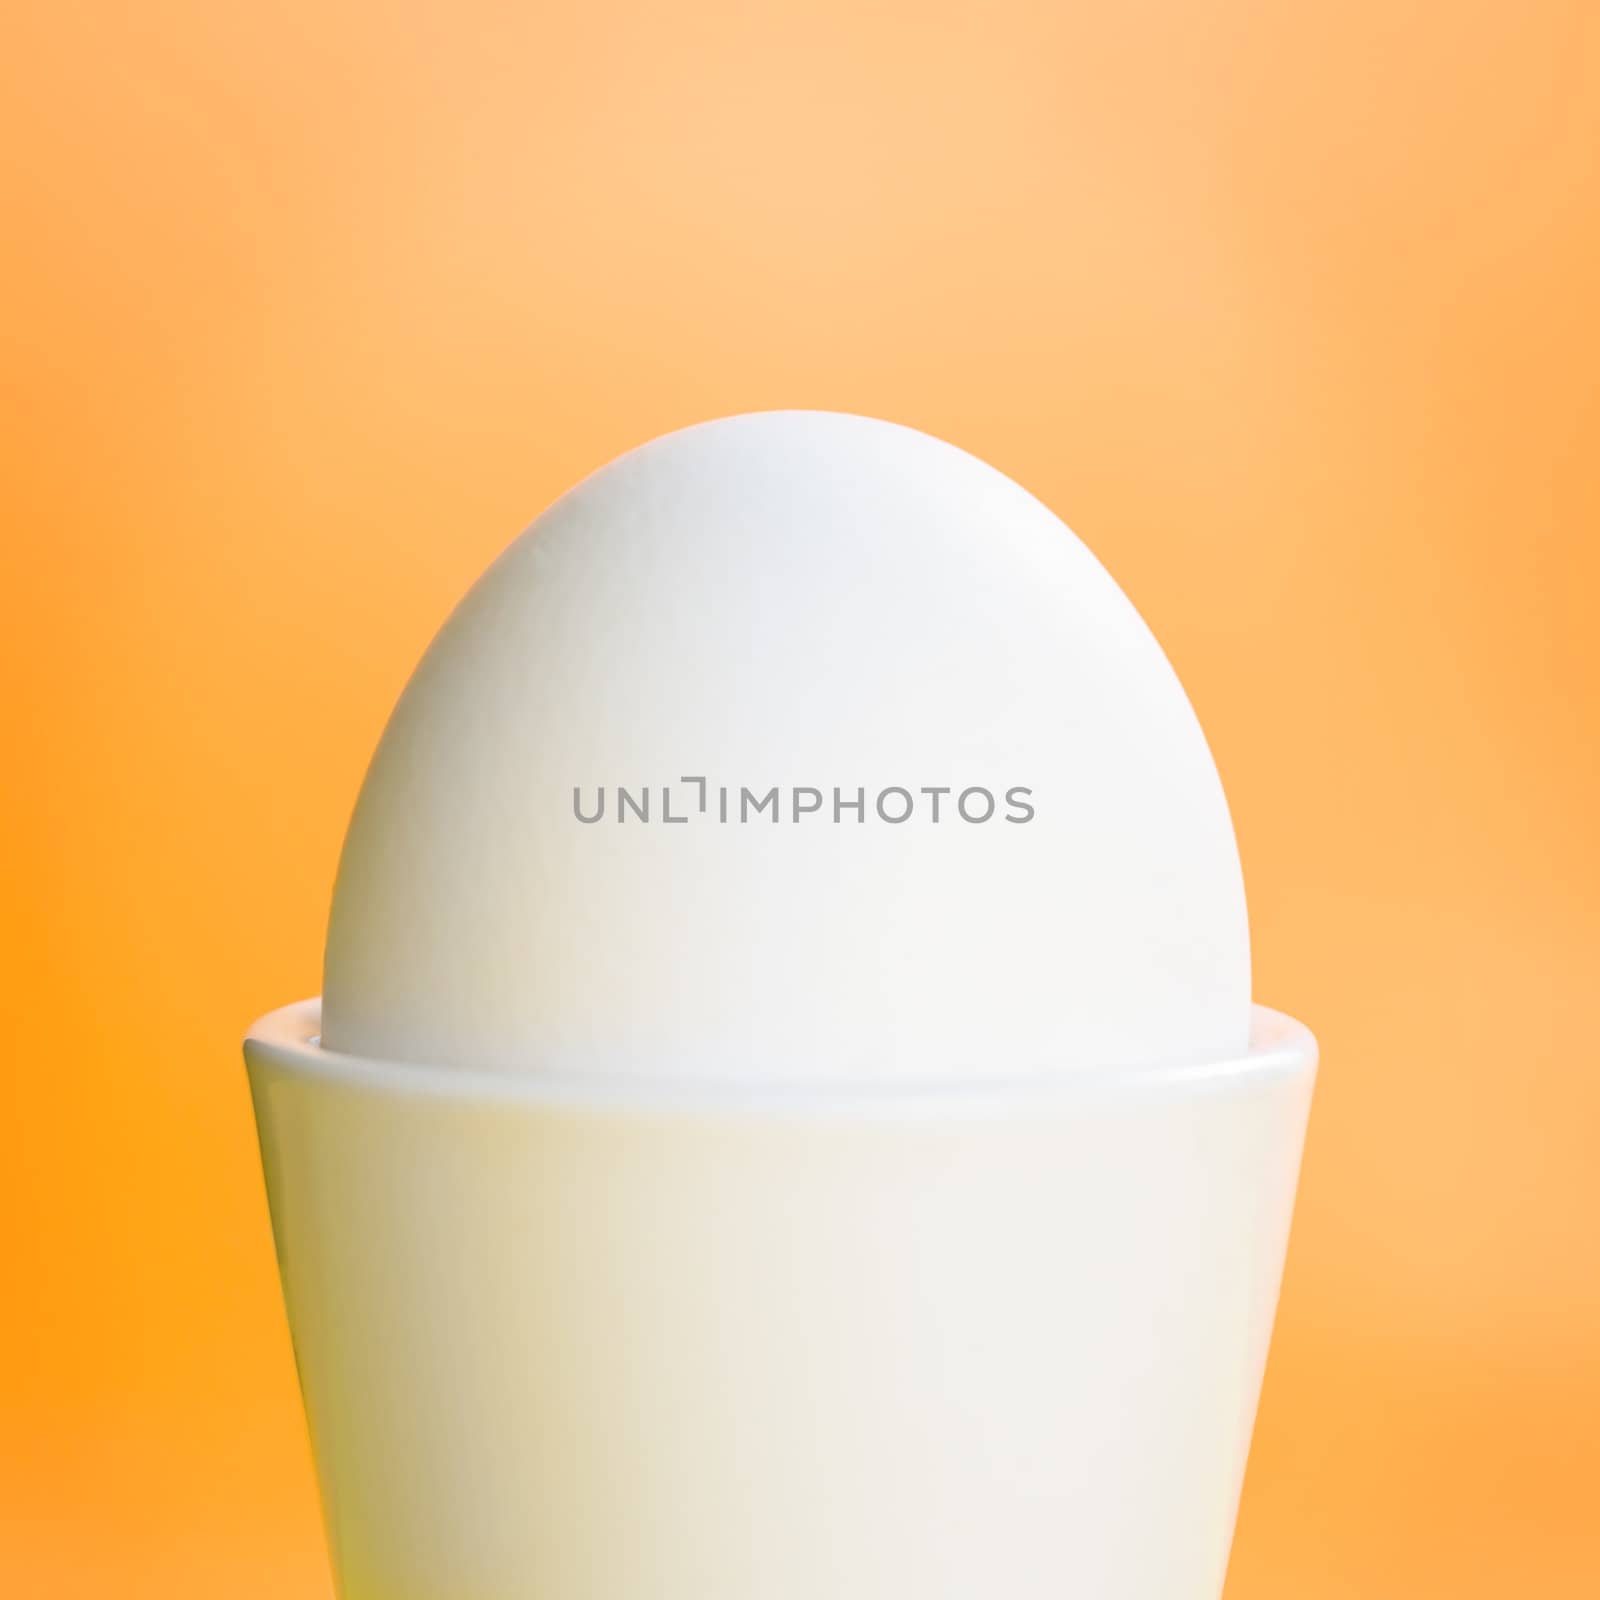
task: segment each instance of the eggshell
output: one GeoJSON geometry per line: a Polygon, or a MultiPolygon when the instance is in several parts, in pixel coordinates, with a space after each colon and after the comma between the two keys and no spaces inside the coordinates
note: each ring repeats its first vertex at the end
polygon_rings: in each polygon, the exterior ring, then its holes
{"type": "Polygon", "coordinates": [[[346,1054],[501,1071],[780,1082],[987,1079],[1238,1055],[1249,1039],[1249,948],[1241,870],[1220,780],[1189,701],[1152,635],[1093,555],[1049,510],[1000,473],[953,446],[880,420],[787,411],[734,417],[673,433],[618,458],[553,504],[472,588],[426,653],[384,732],[349,825],[326,945],[323,1040],[346,1054]]]}

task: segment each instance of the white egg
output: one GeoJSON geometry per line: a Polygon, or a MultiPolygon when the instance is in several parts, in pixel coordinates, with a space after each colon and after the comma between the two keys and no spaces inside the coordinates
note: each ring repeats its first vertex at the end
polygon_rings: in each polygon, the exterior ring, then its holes
{"type": "Polygon", "coordinates": [[[1218,774],[1181,685],[1136,611],[1077,537],[1018,485],[961,450],[898,425],[824,412],[738,416],[669,435],[621,457],[558,500],[483,576],[432,643],[393,714],[360,794],[339,868],[327,948],[322,1037],[330,1048],[362,1056],[517,1072],[771,1081],[998,1080],[1090,1068],[1237,1056],[1249,1038],[1249,948],[1240,864],[1218,774]]]}

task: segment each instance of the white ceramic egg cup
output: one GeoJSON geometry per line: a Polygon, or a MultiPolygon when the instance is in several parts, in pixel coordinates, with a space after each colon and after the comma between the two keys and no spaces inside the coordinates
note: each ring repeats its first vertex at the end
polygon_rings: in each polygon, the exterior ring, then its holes
{"type": "Polygon", "coordinates": [[[1221,1591],[1283,1263],[1316,1060],[1314,1039],[1298,1022],[1257,1007],[1249,1051],[1236,1059],[1164,1069],[1067,1072],[1046,1081],[834,1088],[561,1080],[369,1061],[322,1050],[314,1000],[269,1014],[245,1041],[277,1251],[341,1595],[351,1600],[1211,1600],[1221,1591]]]}

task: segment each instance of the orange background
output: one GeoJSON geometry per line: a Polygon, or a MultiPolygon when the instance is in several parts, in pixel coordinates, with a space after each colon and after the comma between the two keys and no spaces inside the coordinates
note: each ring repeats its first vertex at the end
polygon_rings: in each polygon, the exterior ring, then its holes
{"type": "Polygon", "coordinates": [[[1146,613],[1196,700],[1230,791],[1249,877],[1261,998],[1311,1021],[1325,1053],[1286,1285],[1228,1596],[1592,1596],[1600,1591],[1600,1081],[1593,1041],[1600,955],[1600,327],[1600,23],[1587,3],[1026,3],[328,4],[25,3],[0,60],[5,625],[0,631],[6,1058],[0,1102],[0,1592],[13,1596],[326,1597],[328,1582],[237,1046],[256,1013],[314,991],[336,847],[365,762],[401,682],[449,606],[503,543],[574,478],[649,435],[721,412],[801,404],[884,414],[956,440],[1025,482],[1079,529],[1146,613]]]}

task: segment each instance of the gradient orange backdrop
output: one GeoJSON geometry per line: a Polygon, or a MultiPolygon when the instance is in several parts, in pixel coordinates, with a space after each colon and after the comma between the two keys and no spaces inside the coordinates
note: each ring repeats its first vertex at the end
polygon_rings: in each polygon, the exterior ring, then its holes
{"type": "Polygon", "coordinates": [[[1600,1594],[1600,639],[1599,23],[1586,2],[813,4],[193,4],[23,4],[0,61],[4,628],[0,628],[5,1065],[0,1101],[0,1594],[31,1597],[327,1597],[328,1581],[237,1046],[259,1011],[314,992],[336,848],[365,762],[396,693],[447,608],[502,544],[573,479],[646,436],[717,413],[796,404],[880,413],[958,441],[1023,481],[1075,525],[1145,612],[1191,690],[1231,794],[1251,891],[1260,998],[1310,1020],[1325,1049],[1295,1234],[1228,1599],[1600,1594]]]}

